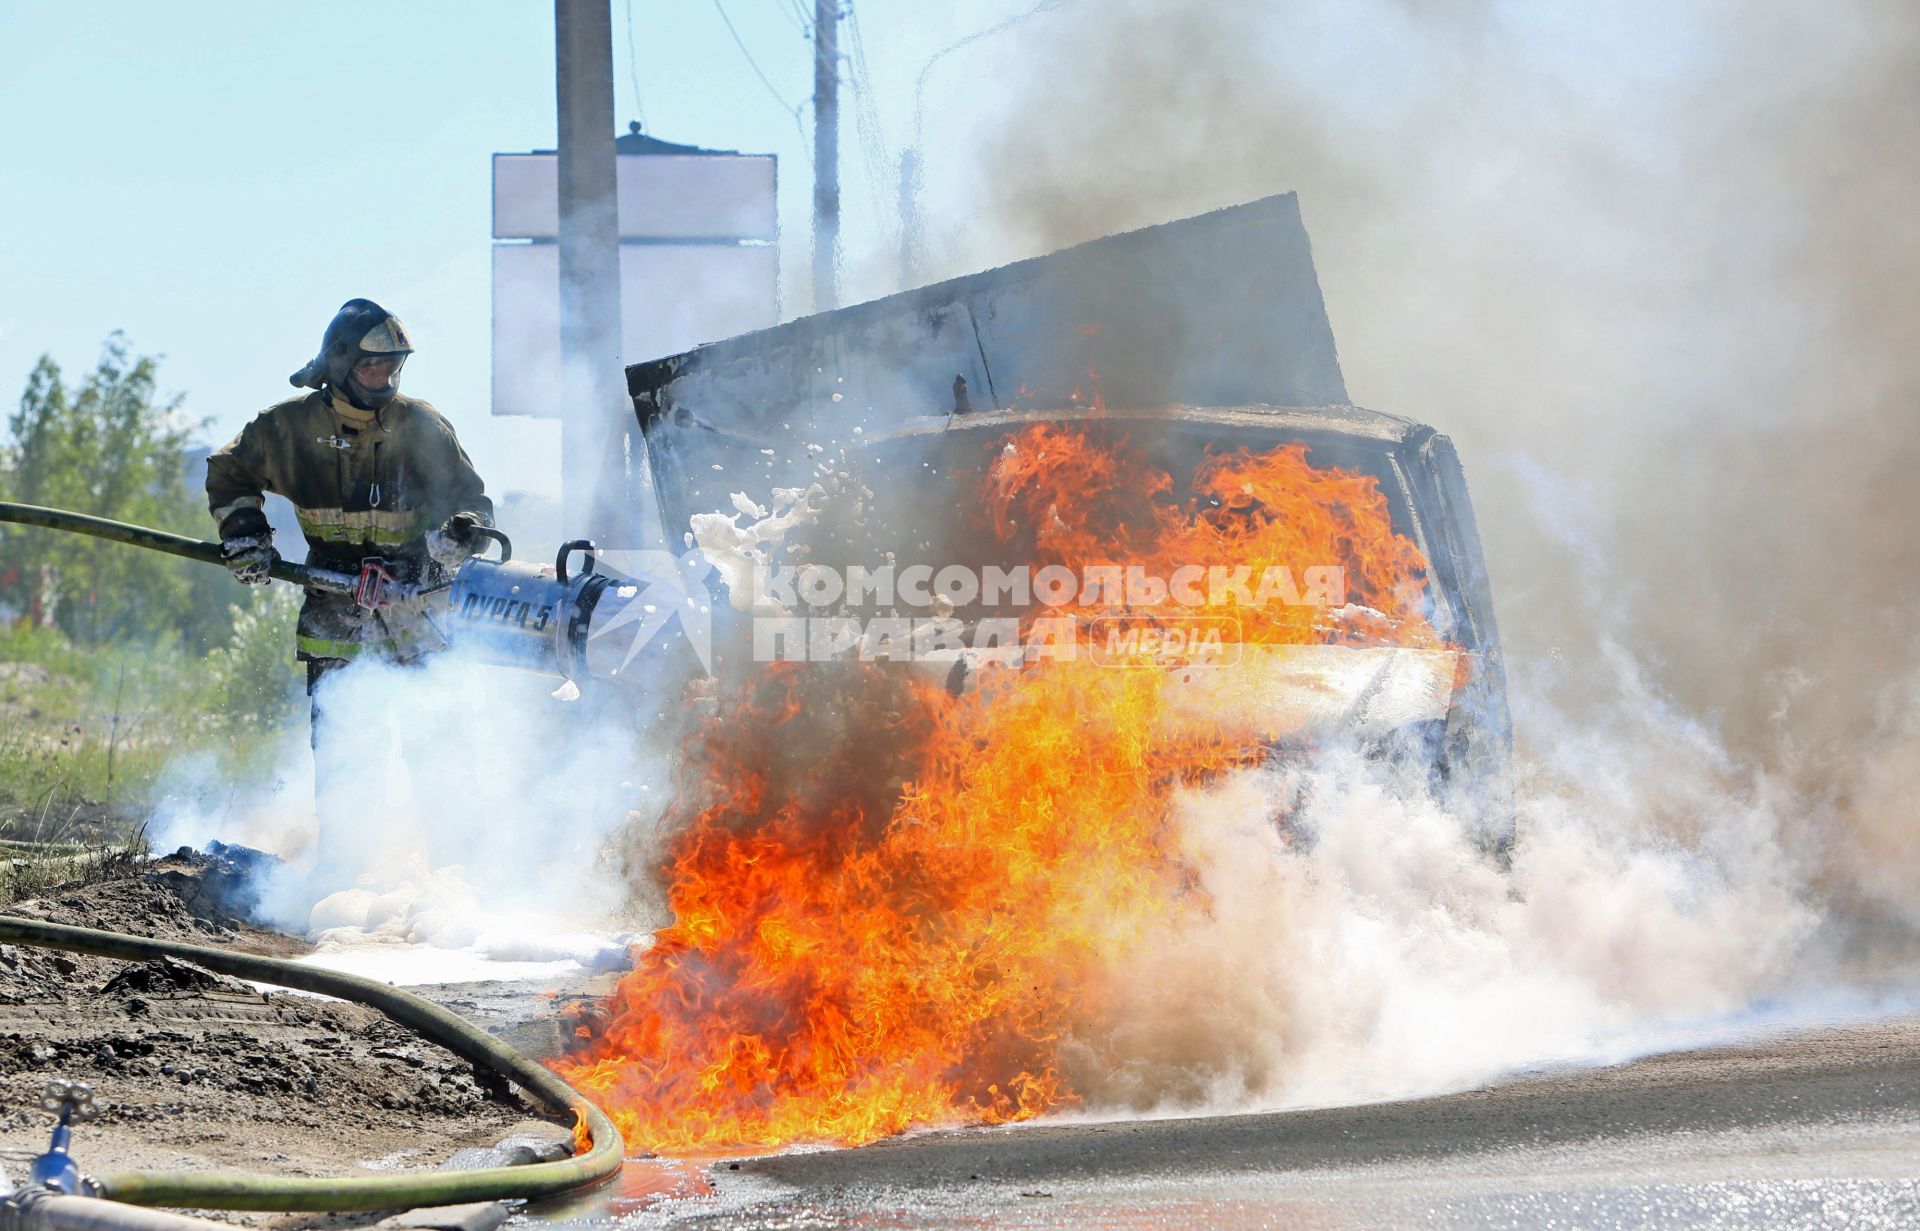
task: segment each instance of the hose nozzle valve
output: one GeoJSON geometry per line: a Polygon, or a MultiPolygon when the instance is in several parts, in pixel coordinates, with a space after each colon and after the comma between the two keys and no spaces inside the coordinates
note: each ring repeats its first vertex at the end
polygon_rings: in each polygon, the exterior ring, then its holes
{"type": "Polygon", "coordinates": [[[40,1107],[58,1115],[48,1150],[34,1161],[30,1174],[30,1182],[60,1193],[74,1195],[82,1193],[82,1181],[77,1165],[69,1153],[72,1122],[92,1120],[97,1113],[92,1088],[86,1084],[54,1080],[48,1082],[39,1101],[40,1107]]]}
{"type": "Polygon", "coordinates": [[[42,1108],[59,1115],[61,1123],[68,1124],[77,1121],[87,1121],[95,1118],[98,1110],[94,1102],[93,1091],[90,1085],[55,1079],[48,1082],[39,1101],[42,1108]]]}

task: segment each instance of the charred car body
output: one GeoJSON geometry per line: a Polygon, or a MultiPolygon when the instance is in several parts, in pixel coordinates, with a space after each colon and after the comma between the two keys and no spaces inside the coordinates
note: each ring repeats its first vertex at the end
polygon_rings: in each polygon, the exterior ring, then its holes
{"type": "MultiPolygon", "coordinates": [[[[1291,655],[1255,684],[1320,711],[1317,730],[1340,726],[1380,748],[1412,749],[1484,823],[1494,846],[1510,840],[1510,732],[1504,672],[1481,546],[1461,467],[1449,440],[1429,425],[1350,405],[1295,198],[1290,194],[1093,243],[628,367],[628,386],[646,443],[653,491],[668,538],[692,546],[700,517],[750,506],[774,490],[836,489],[845,508],[801,533],[797,559],[843,567],[862,561],[993,566],[1006,546],[967,530],[979,470],[1008,436],[1044,423],[1119,440],[1168,475],[1183,476],[1220,451],[1303,445],[1312,464],[1371,476],[1390,510],[1393,533],[1411,541],[1424,560],[1427,615],[1445,650],[1345,650],[1291,655]]],[[[746,635],[721,623],[714,636],[718,671],[751,659],[746,635]]],[[[1316,731],[1280,722],[1269,736],[1275,745],[1316,731]]],[[[716,582],[716,613],[738,597],[716,582]]]]}

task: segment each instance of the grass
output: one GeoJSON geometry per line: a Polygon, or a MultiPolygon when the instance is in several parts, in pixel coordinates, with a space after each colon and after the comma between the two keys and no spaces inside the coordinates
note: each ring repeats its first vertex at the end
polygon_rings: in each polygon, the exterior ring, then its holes
{"type": "Polygon", "coordinates": [[[150,645],[76,646],[56,630],[18,625],[0,631],[0,901],[44,890],[61,879],[100,879],[145,858],[145,828],[172,764],[186,756],[213,763],[223,775],[238,779],[261,769],[286,725],[302,720],[304,710],[292,659],[291,623],[298,596],[268,592],[236,612],[234,637],[228,646],[203,654],[161,639],[150,645]]]}
{"type": "Polygon", "coordinates": [[[150,853],[143,825],[122,841],[68,842],[0,841],[0,904],[38,896],[55,889],[96,883],[128,874],[146,861],[150,853]]]}

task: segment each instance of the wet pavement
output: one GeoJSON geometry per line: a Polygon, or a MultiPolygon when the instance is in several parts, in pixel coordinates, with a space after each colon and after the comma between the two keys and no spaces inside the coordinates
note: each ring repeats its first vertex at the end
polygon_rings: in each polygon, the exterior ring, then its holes
{"type": "Polygon", "coordinates": [[[1039,1125],[923,1134],[853,1150],[822,1150],[719,1161],[641,1160],[630,1163],[620,1186],[585,1201],[520,1214],[517,1227],[620,1228],[1079,1228],[1122,1229],[1602,1227],[1920,1227],[1920,1016],[1794,1033],[1735,1046],[1658,1056],[1611,1068],[1542,1073],[1450,1096],[1364,1106],[1189,1119],[1039,1125]]]}

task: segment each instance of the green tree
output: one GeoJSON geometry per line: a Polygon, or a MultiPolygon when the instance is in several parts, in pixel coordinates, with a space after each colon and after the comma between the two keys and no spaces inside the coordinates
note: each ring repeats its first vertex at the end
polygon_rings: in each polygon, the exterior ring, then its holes
{"type": "MultiPolygon", "coordinates": [[[[44,355],[36,365],[8,425],[8,438],[0,453],[0,489],[7,499],[77,511],[199,536],[208,530],[205,509],[185,483],[192,434],[206,425],[183,417],[178,397],[160,401],[156,392],[157,357],[132,355],[124,335],[114,332],[104,342],[99,362],[75,388],[63,380],[60,367],[44,355]]],[[[181,637],[192,648],[225,643],[231,620],[225,592],[208,601],[217,578],[201,565],[122,545],[39,528],[9,527],[0,530],[0,599],[34,622],[56,624],[80,646],[181,637]]]]}

